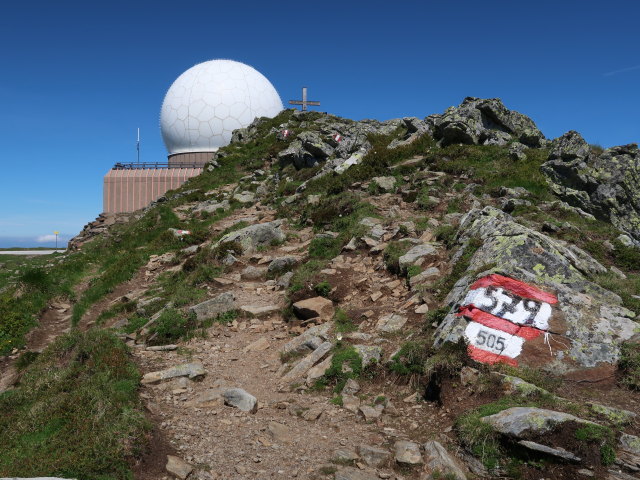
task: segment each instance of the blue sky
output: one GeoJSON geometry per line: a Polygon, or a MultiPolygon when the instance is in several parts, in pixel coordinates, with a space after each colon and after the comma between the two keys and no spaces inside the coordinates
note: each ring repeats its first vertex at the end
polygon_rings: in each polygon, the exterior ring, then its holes
{"type": "Polygon", "coordinates": [[[321,110],[355,119],[430,115],[460,103],[465,96],[501,97],[507,106],[531,116],[548,138],[553,138],[573,128],[589,141],[606,147],[640,140],[640,54],[639,3],[626,1],[547,1],[529,2],[460,0],[456,2],[409,1],[246,1],[238,2],[199,1],[36,1],[2,2],[0,19],[0,246],[38,245],[36,238],[60,230],[64,237],[72,236],[102,211],[102,177],[115,162],[135,161],[136,127],[142,128],[142,161],[162,161],[167,157],[158,127],[159,111],[165,92],[178,75],[195,64],[214,58],[232,58],[252,65],[271,80],[284,101],[299,97],[301,85],[309,86],[310,99],[322,101],[321,110]]]}

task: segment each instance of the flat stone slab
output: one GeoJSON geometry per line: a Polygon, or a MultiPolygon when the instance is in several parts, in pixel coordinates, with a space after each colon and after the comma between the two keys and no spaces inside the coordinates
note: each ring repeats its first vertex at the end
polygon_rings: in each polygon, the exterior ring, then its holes
{"type": "Polygon", "coordinates": [[[518,442],[518,444],[523,446],[526,448],[549,455],[565,460],[580,463],[581,459],[572,453],[560,447],[554,448],[534,442],[530,441],[523,440],[518,442]]]}
{"type": "Polygon", "coordinates": [[[275,305],[261,306],[256,306],[247,305],[239,307],[241,311],[245,312],[257,317],[270,315],[271,314],[276,313],[280,311],[280,307],[275,305]]]}
{"type": "Polygon", "coordinates": [[[523,434],[529,432],[539,434],[543,434],[552,430],[557,426],[563,423],[571,421],[584,424],[596,424],[594,423],[566,413],[532,407],[513,407],[493,415],[481,418],[481,421],[489,424],[498,432],[511,437],[519,438],[523,434]]]}
{"type": "Polygon", "coordinates": [[[315,350],[298,363],[288,372],[283,376],[282,380],[285,382],[290,383],[301,378],[304,375],[332,349],[332,343],[327,341],[322,344],[315,350]]]}
{"type": "Polygon", "coordinates": [[[332,300],[320,296],[299,301],[293,304],[293,308],[295,315],[304,320],[319,317],[323,320],[330,320],[334,314],[334,308],[332,300]]]}
{"type": "Polygon", "coordinates": [[[399,314],[393,313],[381,317],[377,323],[376,328],[379,331],[387,333],[391,333],[399,331],[406,323],[408,319],[407,317],[399,314]]]}
{"type": "Polygon", "coordinates": [[[206,375],[206,371],[201,363],[187,363],[166,369],[161,371],[151,372],[144,375],[141,381],[142,384],[149,384],[158,383],[165,380],[177,377],[187,377],[192,379],[206,375]]]}
{"type": "Polygon", "coordinates": [[[421,244],[413,247],[404,255],[399,258],[399,264],[402,269],[414,264],[417,261],[426,257],[436,255],[437,251],[436,247],[430,244],[421,244]]]}

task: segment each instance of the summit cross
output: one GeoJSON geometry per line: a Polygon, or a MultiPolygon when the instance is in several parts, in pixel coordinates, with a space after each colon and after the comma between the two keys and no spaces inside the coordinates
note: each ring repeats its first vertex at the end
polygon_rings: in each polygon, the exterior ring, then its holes
{"type": "Polygon", "coordinates": [[[303,87],[302,90],[302,100],[291,100],[290,99],[289,104],[294,105],[301,105],[302,107],[302,111],[307,111],[307,107],[308,105],[315,106],[320,106],[320,102],[318,101],[311,101],[307,100],[307,87],[303,87]]]}

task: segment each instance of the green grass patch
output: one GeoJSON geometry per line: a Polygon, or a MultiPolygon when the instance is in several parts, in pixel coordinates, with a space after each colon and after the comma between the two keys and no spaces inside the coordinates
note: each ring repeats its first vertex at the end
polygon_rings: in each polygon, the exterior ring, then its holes
{"type": "Polygon", "coordinates": [[[128,463],[131,458],[140,454],[148,426],[141,409],[137,394],[140,375],[129,357],[127,347],[115,337],[104,331],[91,331],[83,334],[77,331],[61,336],[27,368],[18,388],[0,395],[0,432],[0,476],[61,476],[83,480],[123,480],[132,478],[128,463]]]}
{"type": "Polygon", "coordinates": [[[425,373],[425,364],[430,352],[425,341],[408,341],[403,344],[397,354],[392,357],[391,362],[388,367],[394,373],[405,376],[414,374],[421,375],[425,373]]]}
{"type": "Polygon", "coordinates": [[[331,365],[322,378],[321,382],[326,385],[333,385],[336,393],[340,392],[349,378],[357,378],[363,373],[362,359],[353,346],[343,344],[339,341],[334,348],[331,365]]]}
{"type": "Polygon", "coordinates": [[[404,241],[393,241],[388,243],[383,252],[383,259],[388,270],[392,273],[397,274],[401,274],[403,273],[399,263],[400,257],[406,254],[411,249],[412,245],[410,242],[404,241]]]}
{"type": "Polygon", "coordinates": [[[618,365],[621,375],[620,382],[628,388],[633,390],[640,391],[640,344],[634,343],[623,343],[621,347],[621,356],[618,365]]]}
{"type": "Polygon", "coordinates": [[[613,464],[616,458],[616,452],[615,448],[616,444],[615,439],[615,434],[613,430],[604,426],[593,424],[588,424],[579,427],[575,432],[575,439],[588,443],[594,443],[598,445],[600,449],[601,459],[601,463],[606,466],[613,464]]]}
{"type": "Polygon", "coordinates": [[[334,320],[336,327],[336,332],[346,333],[356,331],[357,327],[354,323],[352,319],[347,315],[345,311],[341,309],[337,309],[334,316],[334,320]]]}

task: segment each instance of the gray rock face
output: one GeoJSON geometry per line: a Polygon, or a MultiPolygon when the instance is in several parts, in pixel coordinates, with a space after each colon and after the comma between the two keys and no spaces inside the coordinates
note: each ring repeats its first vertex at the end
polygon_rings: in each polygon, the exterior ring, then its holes
{"type": "Polygon", "coordinates": [[[600,219],[608,221],[618,228],[624,231],[632,238],[635,245],[640,247],[640,153],[637,144],[633,144],[609,148],[599,155],[589,151],[588,147],[577,133],[575,133],[563,143],[559,141],[569,134],[559,138],[557,148],[553,150],[549,160],[542,167],[542,171],[547,177],[554,192],[570,205],[580,208],[600,219]]]}
{"type": "Polygon", "coordinates": [[[282,220],[276,220],[276,221],[252,225],[230,233],[221,238],[213,247],[215,249],[224,244],[235,244],[243,254],[255,252],[259,246],[270,246],[276,243],[282,243],[286,237],[283,231],[281,230],[282,220]]]}
{"type": "MultiPolygon", "coordinates": [[[[467,245],[471,238],[481,239],[482,244],[471,258],[468,273],[455,284],[445,301],[452,307],[452,311],[437,329],[435,347],[447,341],[455,342],[464,337],[469,321],[467,317],[455,315],[472,285],[477,279],[495,273],[523,282],[556,296],[558,301],[552,307],[546,334],[527,340],[516,362],[527,365],[553,370],[560,374],[604,364],[614,365],[619,359],[621,342],[631,339],[637,330],[637,323],[633,321],[635,313],[624,308],[619,297],[587,279],[592,274],[606,271],[604,267],[582,250],[567,246],[545,235],[516,223],[510,216],[494,208],[470,211],[461,222],[458,238],[460,244],[467,245]],[[491,265],[491,270],[485,271],[485,265],[491,265]]],[[[463,253],[461,247],[457,254],[463,253]]]]}
{"type": "Polygon", "coordinates": [[[232,388],[222,391],[222,396],[225,404],[235,407],[243,411],[248,412],[255,413],[257,409],[257,399],[252,395],[240,388],[232,388]]]}
{"type": "Polygon", "coordinates": [[[507,138],[513,138],[530,147],[539,147],[544,145],[546,139],[532,120],[526,116],[515,111],[509,110],[504,106],[500,99],[483,99],[468,97],[457,107],[450,107],[441,115],[433,115],[424,119],[433,129],[433,136],[444,145],[459,143],[467,144],[502,145],[506,143],[507,138]]]}
{"type": "Polygon", "coordinates": [[[202,320],[216,317],[218,315],[233,310],[237,307],[234,294],[231,292],[224,292],[211,299],[205,301],[189,308],[191,312],[195,313],[198,320],[202,320]]]}
{"type": "Polygon", "coordinates": [[[445,478],[454,478],[457,480],[466,480],[466,475],[458,462],[446,450],[438,441],[429,441],[423,445],[424,450],[425,470],[430,473],[438,473],[443,476],[449,476],[445,478]]]}
{"type": "Polygon", "coordinates": [[[566,161],[577,159],[584,159],[589,155],[590,151],[589,145],[578,132],[572,130],[551,141],[551,150],[549,156],[550,160],[558,159],[566,161]]]}
{"type": "Polygon", "coordinates": [[[509,154],[510,158],[516,161],[522,161],[526,160],[526,154],[527,146],[518,142],[514,142],[509,148],[509,154]]]}
{"type": "Polygon", "coordinates": [[[540,435],[551,431],[561,424],[568,422],[573,422],[587,424],[594,424],[570,414],[532,407],[514,407],[502,411],[494,415],[483,417],[482,421],[492,426],[495,431],[512,438],[521,438],[526,434],[533,434],[540,435]]]}

